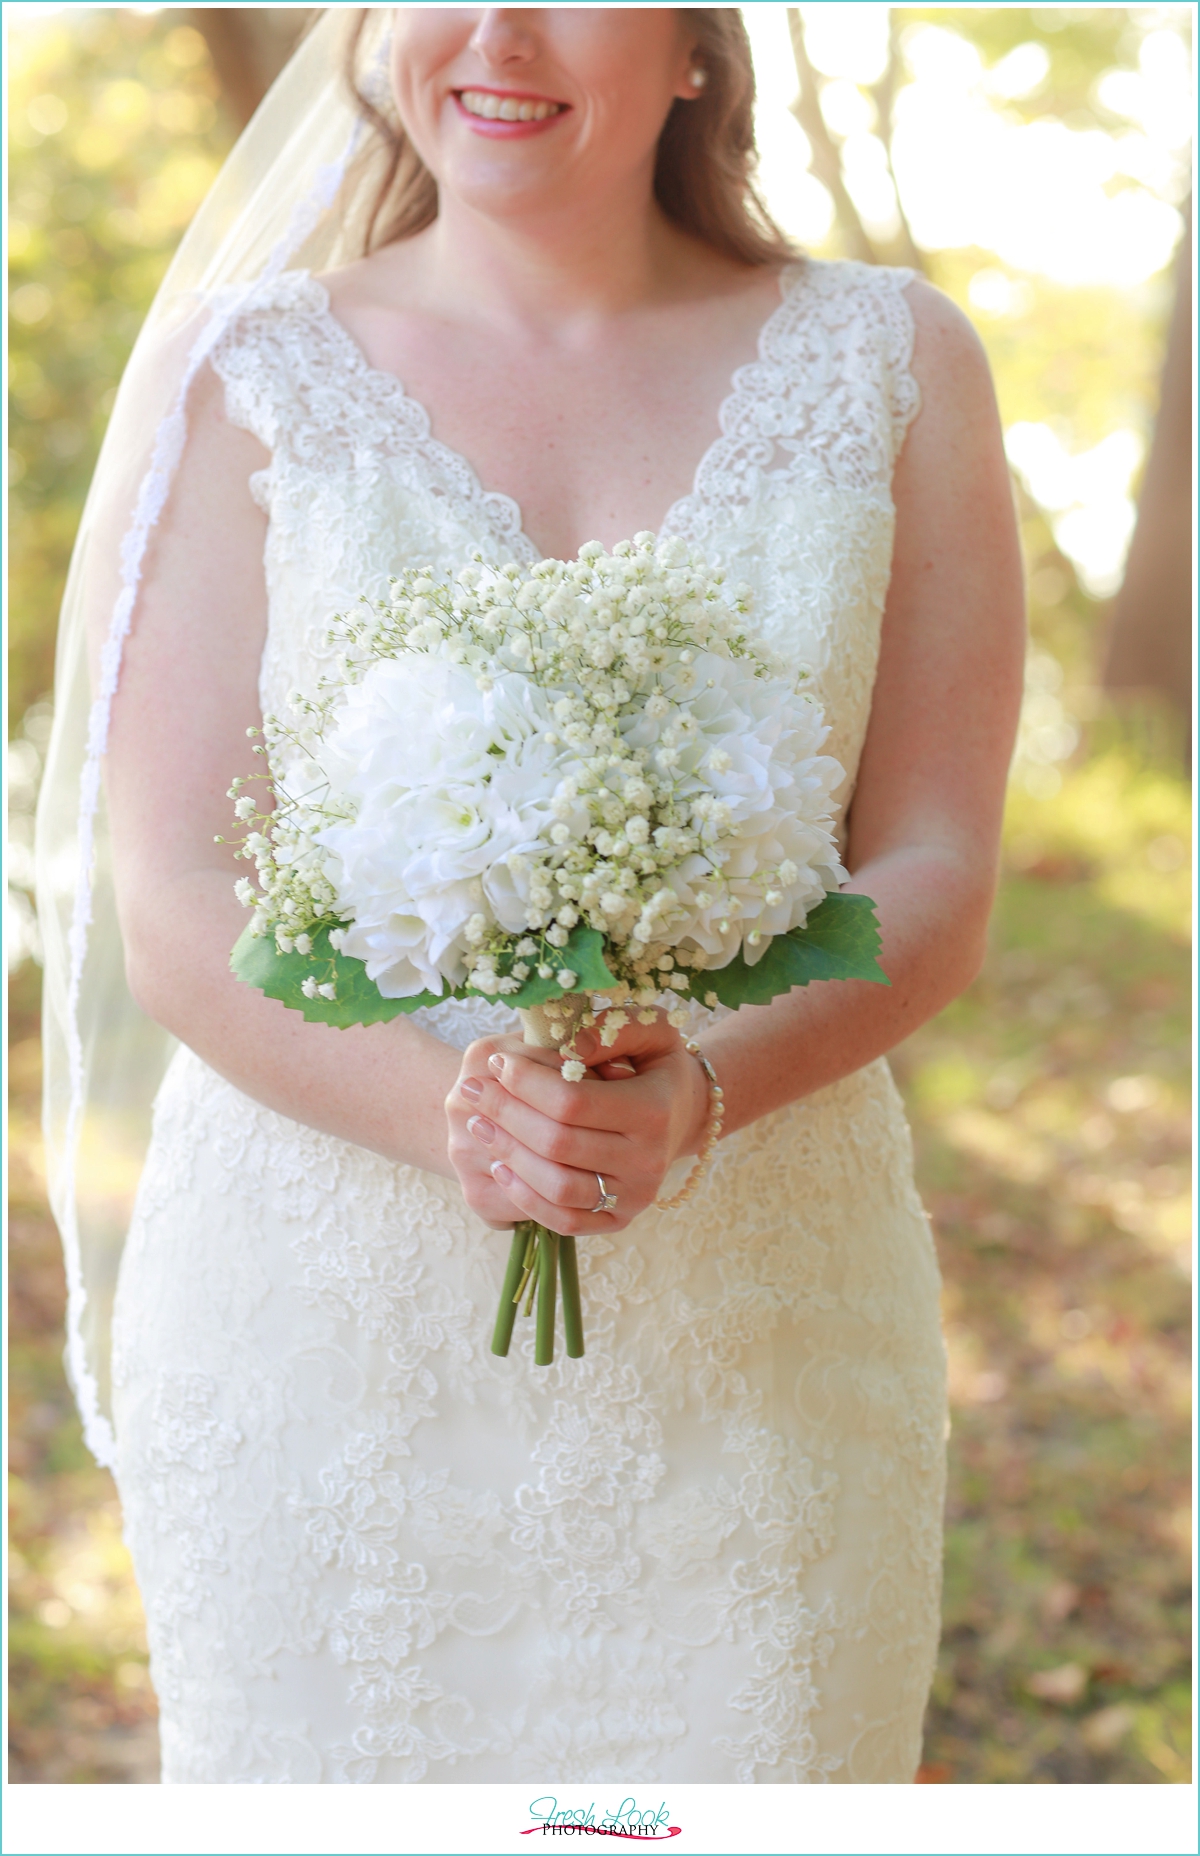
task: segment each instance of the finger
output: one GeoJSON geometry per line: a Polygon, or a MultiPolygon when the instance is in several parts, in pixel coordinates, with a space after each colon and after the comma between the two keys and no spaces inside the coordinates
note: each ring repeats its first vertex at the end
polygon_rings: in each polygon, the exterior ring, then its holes
{"type": "Polygon", "coordinates": [[[599,1079],[617,1081],[636,1076],[638,1072],[632,1060],[626,1057],[618,1057],[617,1059],[593,1065],[594,1075],[599,1079]]]}
{"type": "MultiPolygon", "coordinates": [[[[626,1137],[634,1130],[638,1111],[628,1086],[617,1090],[591,1074],[576,1083],[564,1080],[558,1070],[530,1062],[525,1053],[495,1053],[488,1066],[508,1094],[550,1120],[568,1128],[621,1134],[626,1137]]],[[[626,1078],[627,1085],[637,1079],[626,1078]]]]}
{"type": "MultiPolygon", "coordinates": [[[[495,1126],[532,1153],[557,1164],[589,1171],[619,1170],[625,1137],[608,1131],[573,1127],[557,1121],[508,1092],[498,1079],[489,1078],[485,1084],[481,1079],[465,1079],[459,1088],[455,1111],[481,1127],[495,1126]]],[[[570,1090],[577,1085],[563,1085],[570,1090]]]]}
{"type": "Polygon", "coordinates": [[[507,1194],[520,1218],[533,1220],[564,1236],[588,1235],[620,1229],[628,1221],[618,1212],[595,1212],[588,1209],[574,1209],[555,1204],[545,1199],[523,1179],[504,1163],[497,1161],[493,1168],[493,1176],[507,1194]]]}
{"type": "Polygon", "coordinates": [[[458,1182],[467,1210],[484,1224],[494,1229],[511,1228],[519,1214],[515,1213],[508,1196],[494,1179],[486,1165],[486,1156],[481,1149],[472,1154],[470,1165],[458,1173],[458,1182]]]}
{"type": "Polygon", "coordinates": [[[543,1199],[560,1207],[583,1210],[597,1201],[599,1189],[598,1182],[602,1169],[587,1167],[579,1169],[550,1161],[513,1139],[504,1129],[481,1117],[473,1117],[466,1126],[473,1139],[486,1149],[487,1160],[493,1179],[495,1163],[502,1163],[526,1181],[543,1199]]]}
{"type": "Polygon", "coordinates": [[[645,1067],[649,1062],[678,1050],[682,1041],[678,1032],[670,1026],[664,1014],[657,1014],[650,1024],[641,1024],[635,1016],[631,1015],[628,1023],[618,1029],[610,1046],[600,1046],[596,1058],[584,1059],[590,1063],[626,1056],[638,1068],[645,1067]]]}
{"type": "MultiPolygon", "coordinates": [[[[474,1040],[461,1055],[460,1081],[468,1076],[485,1077],[489,1075],[488,1062],[493,1054],[509,1051],[523,1051],[532,1056],[539,1057],[543,1055],[532,1047],[525,1046],[519,1034],[505,1037],[497,1036],[474,1040]]],[[[556,1052],[548,1051],[544,1055],[550,1061],[557,1064],[561,1062],[556,1052]]]]}

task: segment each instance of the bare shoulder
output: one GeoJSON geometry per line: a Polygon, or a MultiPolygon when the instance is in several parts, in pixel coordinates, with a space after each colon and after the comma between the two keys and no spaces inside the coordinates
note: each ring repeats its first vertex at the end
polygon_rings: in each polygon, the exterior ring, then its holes
{"type": "Polygon", "coordinates": [[[971,321],[948,296],[925,279],[915,277],[904,291],[913,317],[915,335],[911,369],[921,391],[923,413],[932,415],[925,423],[932,424],[935,417],[968,418],[988,407],[994,416],[995,397],[991,373],[985,349],[971,321]]]}
{"type": "Polygon", "coordinates": [[[385,308],[404,310],[419,302],[425,267],[424,259],[428,241],[423,233],[379,247],[370,253],[320,273],[316,280],[326,289],[336,314],[348,310],[385,308]]]}
{"type": "MultiPolygon", "coordinates": [[[[147,466],[163,419],[182,410],[190,443],[202,433],[261,463],[267,454],[249,432],[232,424],[226,416],[226,393],[210,357],[197,362],[197,349],[210,330],[212,316],[221,314],[220,304],[211,299],[182,303],[141,339],[124,377],[114,419],[126,472],[109,472],[109,481],[147,466]]],[[[179,468],[186,469],[189,463],[189,447],[185,445],[179,468]]]]}

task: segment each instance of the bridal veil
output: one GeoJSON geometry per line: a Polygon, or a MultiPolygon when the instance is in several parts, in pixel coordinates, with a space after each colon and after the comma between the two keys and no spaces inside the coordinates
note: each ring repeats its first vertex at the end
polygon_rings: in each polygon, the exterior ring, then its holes
{"type": "MultiPolygon", "coordinates": [[[[234,148],[166,273],[123,377],[75,542],[62,610],[57,648],[53,728],[37,815],[37,893],[44,948],[44,1120],[49,1197],[63,1239],[68,1289],[66,1361],[90,1449],[101,1463],[112,1465],[114,1445],[109,1396],[109,1332],[118,1265],[150,1128],[151,1106],[175,1045],[172,1037],[140,1012],[126,984],[112,873],[102,769],[110,718],[143,566],[186,439],[188,389],[250,286],[292,264],[320,270],[361,255],[366,219],[380,179],[381,143],[369,133],[341,74],[348,15],[331,7],[302,42],[234,148]]],[[[378,109],[390,109],[387,69],[391,8],[372,8],[359,47],[361,80],[378,109]]]]}

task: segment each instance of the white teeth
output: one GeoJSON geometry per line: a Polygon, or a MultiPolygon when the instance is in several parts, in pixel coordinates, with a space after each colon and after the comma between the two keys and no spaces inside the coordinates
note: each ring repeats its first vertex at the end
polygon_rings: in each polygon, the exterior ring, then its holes
{"type": "Polygon", "coordinates": [[[464,91],[459,93],[462,104],[469,113],[487,120],[520,121],[541,121],[560,112],[561,106],[552,102],[523,100],[512,97],[501,97],[489,92],[464,91]]]}

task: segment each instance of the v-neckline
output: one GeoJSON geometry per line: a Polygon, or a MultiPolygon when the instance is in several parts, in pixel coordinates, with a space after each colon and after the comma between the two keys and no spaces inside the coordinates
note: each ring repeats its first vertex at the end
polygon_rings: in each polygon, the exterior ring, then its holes
{"type": "MultiPolygon", "coordinates": [[[[454,466],[468,486],[471,503],[504,507],[510,516],[504,526],[507,538],[527,550],[531,562],[544,556],[525,529],[523,511],[516,499],[502,492],[486,490],[466,455],[436,438],[429,408],[408,391],[401,376],[372,364],[357,338],[334,313],[328,287],[310,272],[300,272],[318,296],[318,315],[352,369],[365,380],[379,383],[385,393],[407,408],[411,419],[415,414],[430,445],[454,466]]],[[[703,480],[713,456],[730,436],[726,429],[726,412],[740,391],[742,376],[752,367],[769,362],[767,350],[776,323],[782,320],[789,306],[792,279],[798,281],[804,270],[803,260],[783,265],[777,276],[779,298],[758,327],[754,359],[739,364],[731,374],[729,387],[717,407],[716,433],[700,457],[693,474],[691,488],[671,503],[655,532],[660,538],[671,534],[674,519],[686,504],[703,495],[703,480]]]]}

